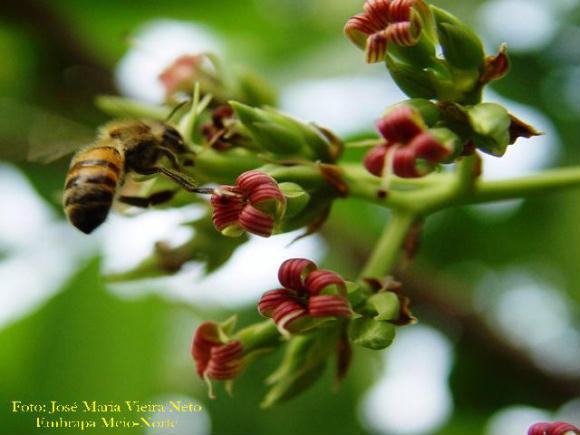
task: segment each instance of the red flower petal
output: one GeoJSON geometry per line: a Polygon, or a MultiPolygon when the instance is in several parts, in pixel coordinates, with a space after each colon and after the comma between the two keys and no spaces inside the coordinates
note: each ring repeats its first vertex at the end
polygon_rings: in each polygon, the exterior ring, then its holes
{"type": "Polygon", "coordinates": [[[308,312],[311,317],[349,317],[352,313],[348,302],[344,297],[333,295],[319,295],[317,296],[313,296],[309,299],[308,312]]]}
{"type": "Polygon", "coordinates": [[[317,295],[324,289],[329,286],[334,285],[338,287],[341,294],[346,295],[346,286],[345,282],[341,276],[334,272],[326,270],[315,270],[308,275],[305,286],[311,295],[317,295]]]}
{"type": "Polygon", "coordinates": [[[415,119],[417,115],[415,111],[409,107],[405,106],[401,106],[394,109],[389,113],[378,121],[377,127],[381,135],[390,142],[406,144],[422,132],[422,127],[417,123],[415,119]]]}
{"type": "Polygon", "coordinates": [[[300,305],[297,301],[291,300],[287,300],[278,306],[274,311],[272,317],[274,321],[278,327],[285,330],[292,331],[292,324],[296,321],[304,317],[308,314],[306,309],[300,305]]]}
{"type": "Polygon", "coordinates": [[[263,172],[259,171],[253,170],[242,173],[236,180],[236,183],[240,190],[246,195],[250,195],[254,189],[263,184],[270,185],[277,185],[276,181],[271,177],[263,172]]]}
{"type": "Polygon", "coordinates": [[[263,294],[258,304],[258,310],[260,314],[266,317],[272,317],[273,311],[281,304],[289,299],[293,299],[296,295],[294,291],[286,289],[275,289],[267,292],[263,294]]]}
{"type": "Polygon", "coordinates": [[[365,157],[364,161],[364,165],[367,170],[372,174],[379,177],[382,176],[385,164],[386,156],[388,149],[384,146],[379,146],[370,150],[365,157]]]}
{"type": "Polygon", "coordinates": [[[309,260],[296,258],[287,260],[279,267],[278,276],[279,281],[283,287],[300,292],[305,290],[305,281],[308,274],[317,269],[317,267],[315,263],[309,260]]]}
{"type": "Polygon", "coordinates": [[[244,207],[239,216],[238,222],[243,229],[250,233],[264,237],[268,237],[272,235],[274,224],[274,219],[270,216],[254,207],[250,203],[244,207]]]}

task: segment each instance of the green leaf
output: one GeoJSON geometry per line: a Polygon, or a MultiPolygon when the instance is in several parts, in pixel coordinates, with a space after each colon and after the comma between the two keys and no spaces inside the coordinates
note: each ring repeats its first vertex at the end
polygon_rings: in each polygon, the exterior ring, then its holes
{"type": "Polygon", "coordinates": [[[375,350],[383,349],[389,346],[392,342],[395,336],[395,326],[387,321],[382,321],[366,318],[363,317],[352,321],[349,326],[349,339],[354,343],[363,347],[375,350]]]}

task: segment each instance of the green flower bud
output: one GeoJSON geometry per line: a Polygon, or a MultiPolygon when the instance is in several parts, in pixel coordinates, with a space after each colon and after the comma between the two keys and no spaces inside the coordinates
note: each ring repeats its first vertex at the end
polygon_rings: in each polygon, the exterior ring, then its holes
{"type": "Polygon", "coordinates": [[[373,315],[373,319],[383,321],[397,319],[400,315],[400,304],[398,295],[393,292],[382,292],[373,295],[367,299],[367,308],[373,315]]]}
{"type": "Polygon", "coordinates": [[[301,157],[315,160],[332,161],[335,155],[334,146],[321,130],[312,125],[303,123],[272,109],[257,109],[235,102],[230,102],[243,124],[249,131],[256,143],[264,149],[278,155],[301,157]]]}
{"type": "Polygon", "coordinates": [[[470,125],[474,133],[473,139],[476,146],[484,152],[499,157],[504,154],[510,142],[510,133],[511,119],[509,114],[505,108],[499,104],[489,103],[482,103],[467,109],[467,113],[470,125]]]}
{"type": "Polygon", "coordinates": [[[310,200],[310,196],[299,184],[287,182],[285,183],[280,183],[279,187],[286,200],[286,209],[285,218],[291,218],[297,215],[304,210],[310,200]]]}
{"type": "Polygon", "coordinates": [[[457,18],[451,14],[437,7],[431,6],[435,20],[436,27],[439,40],[445,58],[449,64],[455,68],[462,69],[479,70],[482,66],[485,59],[485,55],[482,42],[476,33],[468,26],[463,23],[457,18]]]}
{"type": "Polygon", "coordinates": [[[386,55],[386,65],[393,79],[399,88],[407,95],[412,98],[432,99],[436,99],[438,95],[437,89],[433,76],[424,70],[420,70],[415,67],[396,60],[393,56],[386,55]]]}
{"type": "Polygon", "coordinates": [[[395,326],[390,322],[361,317],[350,322],[349,329],[348,328],[349,339],[354,343],[363,347],[375,350],[380,350],[389,346],[395,338],[395,326]]]}

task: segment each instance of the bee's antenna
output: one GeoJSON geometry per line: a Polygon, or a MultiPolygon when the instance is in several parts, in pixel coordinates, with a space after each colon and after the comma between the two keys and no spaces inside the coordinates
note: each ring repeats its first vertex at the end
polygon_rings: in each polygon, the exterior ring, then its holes
{"type": "Polygon", "coordinates": [[[192,101],[191,97],[177,104],[171,111],[168,115],[165,120],[167,124],[175,114],[182,108],[186,105],[192,102],[192,101]]]}

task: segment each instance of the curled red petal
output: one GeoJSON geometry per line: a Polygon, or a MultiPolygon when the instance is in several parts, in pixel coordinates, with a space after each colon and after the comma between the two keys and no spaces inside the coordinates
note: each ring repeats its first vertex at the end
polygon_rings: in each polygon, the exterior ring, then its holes
{"type": "Polygon", "coordinates": [[[389,24],[390,20],[390,6],[391,0],[367,0],[364,6],[365,14],[371,21],[375,29],[379,29],[384,28],[389,24]]]}
{"type": "Polygon", "coordinates": [[[274,228],[274,219],[267,214],[259,210],[252,205],[250,203],[244,207],[239,216],[238,221],[241,227],[246,231],[252,234],[264,237],[268,237],[271,236],[274,228]]]}
{"type": "Polygon", "coordinates": [[[416,0],[391,0],[389,7],[389,16],[391,22],[399,22],[410,21],[411,17],[411,12],[412,8],[416,2],[416,0]]]}
{"type": "Polygon", "coordinates": [[[528,431],[528,435],[546,435],[548,430],[551,426],[550,423],[540,422],[542,423],[537,423],[531,426],[528,431]]]}
{"type": "Polygon", "coordinates": [[[380,31],[370,35],[367,39],[366,48],[366,63],[375,63],[380,62],[384,60],[387,47],[389,41],[388,36],[384,31],[380,31]]]}
{"type": "Polygon", "coordinates": [[[277,185],[276,181],[272,177],[265,173],[260,171],[255,170],[251,170],[243,173],[236,179],[236,183],[238,188],[246,195],[250,195],[253,190],[259,186],[264,184],[269,185],[277,185]]]}
{"type": "Polygon", "coordinates": [[[409,147],[401,147],[394,152],[393,159],[393,172],[398,176],[404,178],[415,178],[420,177],[424,174],[418,171],[415,151],[409,147]]]}
{"type": "Polygon", "coordinates": [[[279,305],[273,312],[272,317],[274,321],[279,328],[287,330],[292,332],[292,324],[296,321],[306,316],[307,316],[308,312],[300,303],[294,300],[287,300],[279,305]]]}
{"type": "Polygon", "coordinates": [[[569,433],[580,434],[580,429],[573,425],[565,422],[555,422],[552,423],[548,433],[550,435],[566,435],[569,433]]]}
{"type": "Polygon", "coordinates": [[[308,310],[308,314],[313,317],[348,317],[353,315],[348,302],[344,297],[335,295],[319,295],[317,296],[313,296],[309,299],[308,310]]]}
{"type": "Polygon", "coordinates": [[[216,229],[219,231],[221,231],[231,225],[234,225],[238,223],[242,208],[215,207],[213,211],[212,220],[216,229]]]}
{"type": "Polygon", "coordinates": [[[408,147],[415,151],[415,156],[421,158],[431,163],[439,163],[450,155],[451,151],[438,141],[428,132],[423,132],[414,138],[408,147]]]}
{"type": "Polygon", "coordinates": [[[263,294],[258,304],[258,310],[260,314],[266,317],[272,317],[273,311],[281,304],[289,299],[293,299],[296,295],[294,291],[286,289],[275,289],[267,292],[263,294]]]}
{"type": "Polygon", "coordinates": [[[422,132],[422,128],[416,121],[417,114],[414,110],[406,106],[402,106],[394,109],[389,113],[377,122],[377,127],[381,135],[390,142],[397,143],[406,144],[422,132]]]}
{"type": "Polygon", "coordinates": [[[249,195],[249,200],[251,204],[256,205],[264,202],[273,201],[277,201],[283,203],[285,200],[285,198],[277,184],[262,184],[252,189],[249,195]]]}
{"type": "Polygon", "coordinates": [[[305,281],[308,275],[313,271],[317,269],[316,263],[306,259],[295,258],[293,259],[289,259],[283,262],[278,271],[278,278],[281,285],[286,288],[300,292],[305,290],[305,281]]]}
{"type": "Polygon", "coordinates": [[[372,174],[376,176],[382,176],[385,164],[388,149],[384,146],[379,146],[370,150],[366,155],[364,159],[364,165],[367,170],[372,174]]]}
{"type": "Polygon", "coordinates": [[[228,380],[237,377],[243,368],[243,347],[240,341],[232,341],[232,342],[212,348],[210,360],[204,373],[208,378],[218,380],[228,380]]]}
{"type": "Polygon", "coordinates": [[[396,45],[406,47],[416,45],[420,31],[418,23],[407,22],[395,23],[391,24],[382,32],[387,42],[395,43],[396,45]]]}
{"type": "Polygon", "coordinates": [[[342,295],[346,295],[346,285],[344,280],[341,276],[334,272],[326,270],[315,270],[308,275],[305,285],[310,295],[317,295],[324,289],[329,286],[333,285],[337,286],[342,295]]]}
{"type": "Polygon", "coordinates": [[[213,322],[204,322],[199,325],[194,334],[192,346],[192,355],[196,363],[197,374],[201,377],[206,369],[211,356],[211,351],[213,347],[218,346],[222,344],[219,338],[218,331],[218,326],[213,322]]]}

